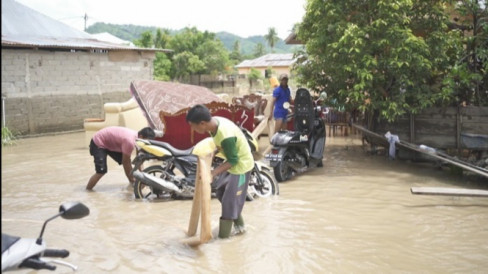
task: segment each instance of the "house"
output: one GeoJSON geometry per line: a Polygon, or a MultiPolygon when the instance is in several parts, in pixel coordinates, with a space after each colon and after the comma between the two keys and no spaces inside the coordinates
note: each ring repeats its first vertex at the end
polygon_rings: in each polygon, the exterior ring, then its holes
{"type": "Polygon", "coordinates": [[[103,103],[114,101],[119,102],[132,98],[129,89],[132,80],[153,80],[153,62],[156,52],[170,50],[140,48],[127,46],[99,40],[84,32],[78,30],[29,8],[13,0],[2,0],[2,49],[1,54],[2,62],[1,69],[2,79],[1,83],[4,125],[17,135],[30,135],[83,129],[83,121],[85,117],[103,117],[103,103]]]}
{"type": "Polygon", "coordinates": [[[286,45],[303,45],[304,43],[297,38],[297,34],[295,32],[291,32],[288,37],[284,40],[286,45]]]}
{"type": "Polygon", "coordinates": [[[267,76],[265,71],[269,68],[271,68],[274,76],[277,76],[283,73],[290,75],[290,71],[292,66],[297,60],[293,57],[293,53],[287,53],[285,54],[268,54],[252,60],[245,60],[239,64],[234,67],[238,69],[238,74],[242,74],[245,75],[250,73],[252,67],[253,68],[260,71],[263,77],[267,76]]]}

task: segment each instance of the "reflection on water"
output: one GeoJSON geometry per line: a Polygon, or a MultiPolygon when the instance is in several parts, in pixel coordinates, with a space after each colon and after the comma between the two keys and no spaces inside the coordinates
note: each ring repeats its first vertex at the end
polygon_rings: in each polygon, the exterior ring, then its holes
{"type": "MultiPolygon", "coordinates": [[[[364,152],[357,137],[336,137],[327,139],[324,167],[306,172],[280,185],[280,196],[246,203],[243,214],[248,230],[246,234],[225,240],[214,240],[195,249],[179,243],[185,236],[191,209],[191,200],[180,201],[168,200],[144,201],[134,200],[132,190],[128,188],[122,167],[109,160],[109,173],[100,180],[93,193],[84,190],[89,177],[94,171],[92,159],[84,145],[84,133],[72,133],[18,140],[16,146],[2,148],[2,232],[29,237],[38,237],[44,220],[56,214],[60,204],[66,201],[81,201],[91,209],[90,216],[77,220],[57,219],[48,224],[44,235],[49,247],[70,249],[71,255],[65,260],[79,266],[79,273],[204,273],[209,272],[232,273],[361,273],[396,272],[451,273],[485,273],[488,268],[488,198],[411,195],[410,188],[416,186],[473,187],[465,178],[455,177],[430,165],[423,165],[401,161],[391,161],[382,156],[373,156],[364,152]]],[[[220,203],[215,199],[211,201],[212,228],[217,230],[220,211],[220,203]]],[[[58,265],[57,273],[71,273],[70,269],[58,265]]],[[[475,184],[477,188],[488,188],[488,184],[475,184]]]]}

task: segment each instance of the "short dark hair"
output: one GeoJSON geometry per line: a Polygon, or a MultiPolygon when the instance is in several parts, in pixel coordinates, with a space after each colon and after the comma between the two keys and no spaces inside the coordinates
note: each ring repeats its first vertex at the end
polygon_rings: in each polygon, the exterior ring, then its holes
{"type": "Polygon", "coordinates": [[[210,121],[212,117],[209,110],[206,106],[201,104],[196,104],[198,105],[193,106],[188,112],[186,116],[186,121],[189,122],[197,124],[203,121],[208,122],[210,121]]]}
{"type": "Polygon", "coordinates": [[[155,137],[155,132],[152,128],[148,127],[145,127],[138,132],[138,136],[140,136],[145,139],[154,139],[155,137]]]}

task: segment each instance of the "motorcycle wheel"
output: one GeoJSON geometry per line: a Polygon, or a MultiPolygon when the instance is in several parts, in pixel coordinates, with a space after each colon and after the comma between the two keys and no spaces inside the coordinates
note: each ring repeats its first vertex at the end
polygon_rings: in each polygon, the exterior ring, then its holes
{"type": "Polygon", "coordinates": [[[291,177],[292,173],[292,169],[287,165],[286,160],[290,159],[291,157],[291,152],[289,151],[285,151],[283,155],[282,159],[273,169],[275,177],[279,183],[287,180],[291,177]]]}
{"type": "MultiPolygon", "coordinates": [[[[138,180],[136,180],[134,184],[134,194],[136,199],[145,199],[149,197],[153,192],[153,188],[149,186],[138,180]]],[[[164,171],[162,166],[156,165],[154,166],[150,166],[144,169],[143,172],[154,176],[159,177],[163,174],[164,171]]],[[[159,193],[154,193],[155,194],[157,195],[159,193]]]]}
{"type": "Polygon", "coordinates": [[[279,188],[278,184],[275,180],[273,175],[266,171],[262,170],[258,173],[254,172],[250,176],[260,176],[262,181],[262,185],[260,185],[257,178],[253,178],[251,179],[253,183],[249,186],[248,190],[248,194],[250,194],[254,197],[269,197],[273,195],[279,195],[279,188]]]}

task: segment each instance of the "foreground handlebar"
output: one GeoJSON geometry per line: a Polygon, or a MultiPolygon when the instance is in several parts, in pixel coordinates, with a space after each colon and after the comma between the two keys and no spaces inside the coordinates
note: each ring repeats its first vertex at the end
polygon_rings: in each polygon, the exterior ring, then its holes
{"type": "Polygon", "coordinates": [[[30,258],[22,262],[19,267],[24,267],[33,269],[38,270],[42,269],[46,269],[54,271],[56,268],[56,266],[49,264],[36,258],[30,258]]]}
{"type": "Polygon", "coordinates": [[[47,249],[43,252],[43,256],[46,257],[56,257],[65,258],[69,256],[69,251],[65,249],[47,249]]]}

